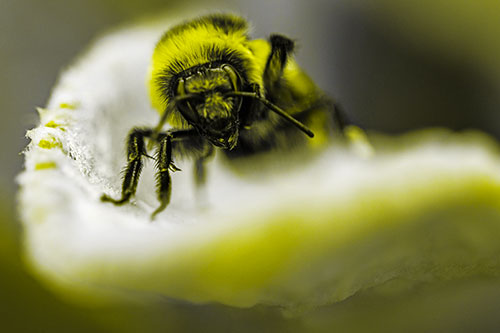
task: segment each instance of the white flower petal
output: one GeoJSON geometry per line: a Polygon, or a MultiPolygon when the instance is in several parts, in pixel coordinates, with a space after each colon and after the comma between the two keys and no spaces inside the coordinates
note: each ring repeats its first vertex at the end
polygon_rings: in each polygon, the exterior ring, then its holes
{"type": "Polygon", "coordinates": [[[243,307],[259,304],[273,304],[297,309],[340,301],[361,290],[400,279],[417,283],[479,275],[498,276],[500,252],[500,166],[496,144],[479,133],[455,134],[444,131],[429,131],[402,137],[376,139],[377,153],[368,160],[340,147],[332,147],[296,165],[294,156],[266,156],[262,161],[275,158],[281,162],[270,171],[252,158],[242,174],[218,158],[209,165],[209,178],[204,198],[198,198],[193,188],[191,162],[175,161],[183,171],[173,174],[173,195],[171,205],[153,222],[148,218],[156,206],[152,165],[145,168],[135,201],[122,207],[100,202],[101,193],[119,194],[121,169],[125,163],[124,140],[130,128],[139,125],[154,125],[158,117],[149,105],[145,82],[149,59],[156,41],[165,27],[151,25],[121,30],[103,37],[72,67],[63,74],[46,108],[40,111],[40,126],[28,132],[31,142],[26,152],[26,169],[20,176],[20,209],[25,228],[26,256],[34,270],[57,289],[95,295],[104,293],[152,293],[199,303],[214,302],[243,307]]]}

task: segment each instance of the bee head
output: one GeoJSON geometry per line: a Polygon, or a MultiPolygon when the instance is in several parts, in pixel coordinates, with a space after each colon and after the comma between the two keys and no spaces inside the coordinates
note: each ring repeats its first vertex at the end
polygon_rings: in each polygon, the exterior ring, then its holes
{"type": "Polygon", "coordinates": [[[188,75],[179,79],[177,84],[176,97],[191,96],[177,103],[177,108],[182,115],[190,125],[197,129],[199,133],[216,146],[226,149],[232,149],[236,144],[238,139],[239,119],[239,112],[242,101],[240,97],[230,96],[226,94],[236,91],[240,91],[241,84],[241,80],[234,69],[229,64],[225,64],[215,67],[203,67],[188,75]]]}

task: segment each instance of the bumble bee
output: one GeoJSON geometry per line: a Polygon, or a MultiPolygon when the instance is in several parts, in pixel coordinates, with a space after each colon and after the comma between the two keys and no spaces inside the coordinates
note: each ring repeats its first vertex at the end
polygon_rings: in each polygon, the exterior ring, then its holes
{"type": "Polygon", "coordinates": [[[205,162],[217,149],[226,154],[230,159],[304,143],[308,140],[324,141],[334,127],[342,131],[343,125],[338,112],[333,104],[296,63],[293,58],[294,42],[286,36],[275,34],[270,36],[268,40],[250,39],[248,23],[241,17],[230,14],[212,14],[182,23],[164,33],[154,50],[149,80],[150,95],[153,107],[160,113],[160,120],[155,128],[133,128],[127,138],[127,164],[125,169],[120,200],[103,195],[101,199],[119,205],[126,203],[135,194],[139,178],[149,146],[145,146],[145,139],[157,147],[157,193],[160,206],[152,213],[152,218],[168,206],[171,193],[171,172],[178,171],[173,159],[174,155],[188,155],[195,160],[195,184],[203,183],[205,176],[205,162]],[[166,123],[170,125],[170,129],[164,130],[166,123]]]}

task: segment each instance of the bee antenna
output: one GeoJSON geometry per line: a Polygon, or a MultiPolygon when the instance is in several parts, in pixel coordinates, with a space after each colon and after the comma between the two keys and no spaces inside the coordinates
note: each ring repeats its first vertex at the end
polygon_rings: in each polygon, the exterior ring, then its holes
{"type": "Polygon", "coordinates": [[[225,94],[225,96],[234,96],[249,97],[255,99],[259,101],[263,104],[270,110],[274,112],[288,121],[296,127],[307,135],[312,138],[314,137],[314,133],[308,127],[274,104],[268,100],[262,97],[258,94],[254,92],[249,92],[233,91],[225,94]]]}

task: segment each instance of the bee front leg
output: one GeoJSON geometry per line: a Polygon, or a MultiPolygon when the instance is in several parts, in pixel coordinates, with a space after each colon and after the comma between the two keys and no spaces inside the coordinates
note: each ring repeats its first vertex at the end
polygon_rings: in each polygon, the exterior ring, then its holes
{"type": "Polygon", "coordinates": [[[151,135],[152,130],[135,128],[130,133],[127,140],[127,164],[124,173],[122,187],[121,198],[117,200],[112,198],[105,194],[100,197],[103,202],[110,202],[116,205],[122,205],[128,202],[132,196],[136,193],[138,182],[143,166],[142,157],[146,155],[146,150],[144,142],[144,137],[151,135]]]}
{"type": "Polygon", "coordinates": [[[169,205],[171,194],[171,179],[170,172],[180,171],[181,170],[174,165],[172,157],[172,141],[183,141],[198,137],[200,136],[197,131],[193,129],[181,130],[174,130],[176,129],[161,133],[156,135],[152,135],[159,144],[159,149],[156,156],[156,164],[157,172],[156,176],[157,186],[157,195],[161,205],[152,213],[151,218],[152,220],[169,205]]]}
{"type": "Polygon", "coordinates": [[[157,191],[158,199],[160,202],[160,206],[152,213],[151,218],[153,220],[157,214],[163,211],[168,205],[170,201],[171,193],[171,180],[170,171],[175,171],[179,170],[172,162],[172,135],[166,134],[159,138],[160,146],[157,155],[157,167],[158,169],[156,177],[157,183],[157,191]]]}

